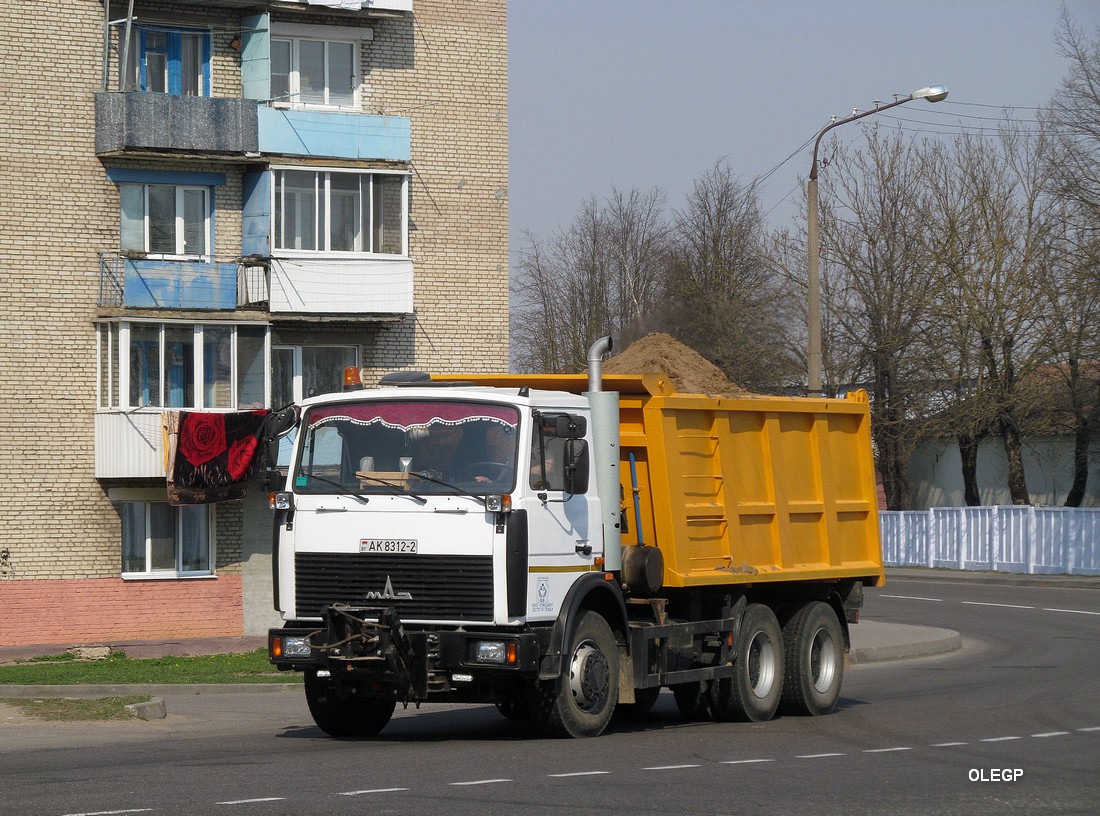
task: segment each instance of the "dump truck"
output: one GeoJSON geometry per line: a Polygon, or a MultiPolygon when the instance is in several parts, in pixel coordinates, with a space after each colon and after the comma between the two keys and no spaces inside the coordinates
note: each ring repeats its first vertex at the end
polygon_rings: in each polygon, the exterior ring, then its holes
{"type": "Polygon", "coordinates": [[[591,738],[604,732],[616,710],[645,713],[666,687],[686,719],[762,722],[782,713],[822,716],[837,705],[850,646],[849,626],[858,622],[864,587],[884,584],[867,395],[861,391],[841,399],[753,396],[736,399],[678,392],[663,373],[603,374],[602,363],[612,344],[606,337],[592,347],[586,375],[386,375],[378,387],[308,398],[272,434],[295,428],[293,455],[279,490],[273,492],[275,599],[285,625],[269,631],[269,660],[280,669],[303,672],[307,705],[316,724],[329,735],[367,737],[384,729],[398,704],[491,703],[506,717],[529,720],[544,733],[591,738]]]}

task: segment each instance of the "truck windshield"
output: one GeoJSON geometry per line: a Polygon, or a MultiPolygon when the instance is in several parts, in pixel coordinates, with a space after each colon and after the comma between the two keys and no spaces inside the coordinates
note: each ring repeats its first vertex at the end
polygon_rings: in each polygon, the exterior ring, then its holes
{"type": "Polygon", "coordinates": [[[393,494],[395,486],[414,495],[455,494],[455,489],[476,494],[509,492],[515,487],[519,413],[513,406],[449,400],[381,400],[377,401],[346,402],[314,407],[303,416],[300,454],[294,473],[294,489],[300,493],[332,493],[336,484],[358,494],[393,494]]]}

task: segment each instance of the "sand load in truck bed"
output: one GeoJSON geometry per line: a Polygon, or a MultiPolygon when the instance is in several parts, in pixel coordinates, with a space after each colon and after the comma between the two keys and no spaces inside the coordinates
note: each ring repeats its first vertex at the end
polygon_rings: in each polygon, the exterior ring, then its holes
{"type": "MultiPolygon", "coordinates": [[[[663,556],[665,586],[682,587],[798,580],[864,579],[869,586],[884,584],[867,395],[859,391],[842,400],[754,395],[727,380],[718,368],[667,335],[648,335],[603,365],[602,388],[619,392],[619,447],[623,546],[658,546],[663,556]]],[[[589,389],[586,375],[460,375],[483,385],[510,386],[583,393],[589,389]]]]}

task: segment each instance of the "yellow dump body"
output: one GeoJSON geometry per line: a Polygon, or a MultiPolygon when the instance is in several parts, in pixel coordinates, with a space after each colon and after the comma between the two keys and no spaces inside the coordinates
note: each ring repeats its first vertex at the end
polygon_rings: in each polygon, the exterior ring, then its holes
{"type": "MultiPolygon", "coordinates": [[[[663,553],[666,586],[687,587],[779,581],[860,578],[877,587],[884,583],[871,441],[869,405],[864,391],[839,399],[772,397],[725,398],[677,393],[663,375],[604,375],[602,388],[620,393],[620,475],[623,497],[624,545],[656,545],[663,553]]],[[[517,386],[582,393],[588,389],[584,375],[455,375],[482,385],[517,386]]]]}

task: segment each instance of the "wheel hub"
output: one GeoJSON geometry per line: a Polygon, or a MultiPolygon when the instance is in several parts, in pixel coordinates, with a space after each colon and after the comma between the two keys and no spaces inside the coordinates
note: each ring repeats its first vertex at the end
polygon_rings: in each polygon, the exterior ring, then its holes
{"type": "Polygon", "coordinates": [[[600,708],[607,697],[610,679],[609,665],[606,657],[593,643],[585,642],[578,647],[573,655],[570,667],[570,688],[574,701],[581,710],[590,711],[600,708]]]}

